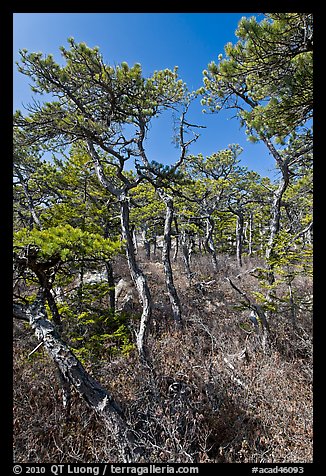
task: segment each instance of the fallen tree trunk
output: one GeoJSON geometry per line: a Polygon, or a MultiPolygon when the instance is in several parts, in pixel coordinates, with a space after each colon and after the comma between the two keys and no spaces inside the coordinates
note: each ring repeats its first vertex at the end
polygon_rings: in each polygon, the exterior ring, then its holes
{"type": "Polygon", "coordinates": [[[81,397],[85,399],[87,403],[101,418],[104,424],[107,426],[115,441],[123,462],[137,462],[140,448],[136,443],[134,434],[124,418],[123,412],[119,405],[109,393],[106,389],[101,386],[94,378],[90,376],[79,361],[62,340],[54,325],[47,319],[47,315],[45,307],[45,291],[41,288],[33,304],[29,306],[14,304],[14,317],[28,321],[34,331],[37,338],[42,341],[47,352],[56,365],[59,372],[61,385],[63,390],[64,406],[69,405],[69,400],[70,386],[74,387],[81,397]]]}

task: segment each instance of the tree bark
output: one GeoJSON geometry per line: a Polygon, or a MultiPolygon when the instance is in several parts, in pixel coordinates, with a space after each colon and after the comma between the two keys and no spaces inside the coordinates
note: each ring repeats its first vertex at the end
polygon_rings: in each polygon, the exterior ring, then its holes
{"type": "MultiPolygon", "coordinates": [[[[288,160],[283,160],[279,152],[275,148],[270,139],[263,137],[262,139],[270,151],[274,158],[281,172],[282,176],[277,189],[274,193],[271,212],[271,216],[269,236],[265,253],[266,260],[269,261],[273,254],[275,241],[280,229],[281,210],[282,198],[290,182],[290,178],[288,160]]],[[[268,278],[269,283],[272,284],[275,280],[273,269],[273,265],[269,265],[270,271],[268,278]]]]}
{"type": "Polygon", "coordinates": [[[274,194],[271,213],[272,215],[270,223],[270,232],[266,250],[266,259],[270,258],[272,254],[274,246],[274,242],[277,235],[280,229],[281,208],[282,198],[287,187],[289,182],[289,178],[284,175],[280,182],[278,187],[274,194]]]}
{"type": "Polygon", "coordinates": [[[32,223],[34,222],[36,226],[40,229],[42,229],[42,227],[39,219],[35,210],[34,203],[33,199],[29,191],[27,183],[27,179],[25,179],[19,169],[19,167],[14,165],[14,170],[18,177],[23,188],[23,189],[27,202],[28,209],[31,215],[32,223]]]}
{"type": "Polygon", "coordinates": [[[30,269],[32,269],[36,275],[41,286],[44,290],[45,294],[51,313],[53,321],[58,328],[58,330],[61,329],[62,323],[60,314],[56,302],[52,293],[52,284],[46,272],[41,265],[36,262],[36,260],[32,260],[29,264],[30,269]]]}
{"type": "Polygon", "coordinates": [[[164,230],[164,237],[162,253],[162,259],[165,273],[165,277],[166,285],[172,309],[173,318],[177,326],[180,327],[182,326],[181,310],[180,301],[175,287],[173,278],[173,274],[170,255],[171,251],[171,232],[173,216],[174,213],[173,200],[169,195],[159,192],[160,196],[164,201],[166,208],[166,212],[164,230]]]}
{"type": "Polygon", "coordinates": [[[156,256],[157,250],[157,240],[156,229],[153,236],[153,255],[156,256]]]}
{"type": "Polygon", "coordinates": [[[136,342],[140,358],[142,362],[148,364],[149,358],[147,343],[148,332],[152,314],[152,300],[146,277],[140,269],[136,260],[132,236],[129,221],[129,203],[125,194],[120,194],[119,200],[121,212],[121,219],[122,235],[126,245],[126,253],[131,277],[136,287],[143,308],[138,333],[137,331],[136,342]]]}
{"type": "MultiPolygon", "coordinates": [[[[61,339],[56,329],[53,325],[47,318],[44,302],[45,290],[41,288],[32,306],[24,306],[14,305],[14,316],[29,321],[30,325],[34,331],[37,338],[42,341],[47,352],[58,368],[61,383],[64,382],[64,392],[69,394],[69,386],[72,385],[80,395],[86,400],[87,404],[99,414],[103,421],[110,431],[120,451],[123,462],[132,462],[137,460],[137,456],[134,452],[136,448],[134,435],[126,422],[122,411],[120,407],[109,392],[100,385],[94,378],[89,375],[80,362],[61,339]]],[[[66,405],[71,404],[67,400],[66,405]]]]}
{"type": "Polygon", "coordinates": [[[133,239],[134,251],[135,255],[139,254],[138,253],[138,245],[137,240],[136,229],[134,225],[131,227],[132,241],[133,239]]]}
{"type": "Polygon", "coordinates": [[[142,229],[143,247],[144,245],[145,255],[147,260],[150,260],[150,243],[147,237],[147,226],[145,225],[146,226],[142,229]]]}
{"type": "MultiPolygon", "coordinates": [[[[265,257],[268,262],[272,258],[275,244],[275,240],[278,234],[280,229],[281,209],[282,198],[287,187],[289,182],[288,177],[283,175],[278,187],[274,194],[271,213],[272,215],[270,223],[270,227],[269,236],[265,253],[265,257]]],[[[275,267],[270,263],[269,266],[270,271],[268,275],[268,280],[270,284],[273,284],[275,280],[273,268],[275,267]]]]}
{"type": "Polygon", "coordinates": [[[242,256],[243,238],[244,218],[242,213],[238,210],[236,217],[237,215],[236,228],[236,250],[237,262],[240,268],[241,266],[242,268],[242,256]]]}
{"type": "Polygon", "coordinates": [[[215,246],[213,239],[213,235],[215,224],[213,219],[210,214],[206,219],[206,231],[205,242],[205,246],[210,254],[211,256],[212,261],[214,270],[216,272],[218,271],[218,267],[217,256],[215,246]]]}
{"type": "Polygon", "coordinates": [[[249,230],[248,247],[248,255],[251,256],[252,256],[253,248],[252,250],[253,232],[253,213],[251,210],[249,218],[249,230]]]}
{"type": "Polygon", "coordinates": [[[178,223],[176,217],[174,216],[175,234],[175,248],[173,257],[173,261],[176,262],[178,257],[179,247],[179,232],[178,223]]]}
{"type": "Polygon", "coordinates": [[[187,235],[185,230],[182,230],[181,235],[181,244],[182,256],[184,264],[186,274],[189,281],[191,281],[193,275],[191,271],[190,264],[190,256],[187,235]]]}

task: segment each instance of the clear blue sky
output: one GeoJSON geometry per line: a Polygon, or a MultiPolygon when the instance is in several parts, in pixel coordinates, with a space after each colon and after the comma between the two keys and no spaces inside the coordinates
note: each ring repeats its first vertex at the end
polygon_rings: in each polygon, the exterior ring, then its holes
{"type": "MultiPolygon", "coordinates": [[[[141,64],[144,75],[150,75],[156,70],[178,66],[179,75],[187,84],[190,90],[198,88],[202,85],[202,72],[212,60],[217,61],[218,54],[224,52],[224,47],[227,43],[237,41],[234,33],[242,16],[255,16],[262,19],[262,15],[253,13],[14,13],[14,99],[14,110],[20,109],[24,112],[22,105],[30,102],[32,95],[28,78],[17,72],[15,61],[19,60],[19,49],[25,48],[29,51],[51,53],[57,61],[62,62],[59,49],[61,45],[67,46],[67,38],[73,36],[77,42],[84,41],[89,47],[98,46],[106,62],[110,64],[118,64],[125,60],[130,66],[137,62],[141,64]]],[[[232,117],[232,111],[222,111],[218,115],[202,114],[202,108],[198,101],[189,111],[188,120],[207,127],[200,130],[201,136],[189,151],[193,154],[209,155],[234,143],[239,143],[244,150],[240,157],[243,165],[262,174],[275,178],[274,161],[263,144],[252,144],[247,141],[244,129],[240,129],[239,121],[232,117]]],[[[172,163],[178,158],[178,151],[172,144],[173,127],[170,116],[166,114],[154,120],[150,131],[147,149],[149,159],[164,163],[172,163]]]]}

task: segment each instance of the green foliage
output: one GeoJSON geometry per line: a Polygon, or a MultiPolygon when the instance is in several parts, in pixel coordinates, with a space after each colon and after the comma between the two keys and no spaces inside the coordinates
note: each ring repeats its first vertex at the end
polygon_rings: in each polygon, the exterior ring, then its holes
{"type": "Polygon", "coordinates": [[[80,256],[87,256],[90,258],[107,260],[114,254],[120,251],[120,243],[112,241],[94,233],[85,232],[69,225],[60,225],[62,226],[52,227],[45,230],[36,230],[38,229],[29,230],[25,228],[15,233],[14,238],[14,248],[22,248],[28,246],[32,246],[38,250],[39,259],[43,261],[47,261],[51,258],[55,257],[59,258],[63,262],[74,259],[80,256]]]}
{"type": "Polygon", "coordinates": [[[18,66],[19,71],[32,79],[34,92],[53,94],[60,99],[42,105],[26,119],[19,112],[15,116],[15,124],[23,126],[27,134],[31,136],[35,135],[40,139],[73,142],[72,138],[85,139],[90,137],[105,150],[117,142],[118,137],[122,138],[121,129],[128,125],[139,126],[140,122],[146,124],[163,109],[183,100],[186,93],[186,87],[182,80],[178,78],[177,68],[157,71],[147,78],[143,77],[141,65],[137,63],[130,67],[125,61],[114,67],[105,63],[98,48],[90,48],[84,43],[77,43],[70,37],[69,48],[61,47],[61,52],[66,64],[62,66],[56,63],[51,55],[46,56],[40,53],[29,53],[25,50],[20,50],[21,60],[18,66]]]}
{"type": "Polygon", "coordinates": [[[119,313],[114,313],[98,309],[94,310],[90,309],[81,313],[74,317],[70,316],[70,327],[75,320],[73,330],[70,336],[75,354],[85,363],[90,362],[97,363],[104,359],[120,354],[124,355],[128,355],[135,347],[132,341],[132,336],[130,328],[128,325],[129,317],[127,314],[119,313]]]}
{"type": "Polygon", "coordinates": [[[236,44],[228,43],[225,47],[225,56],[219,57],[219,63],[211,62],[203,73],[204,77],[204,84],[202,104],[214,111],[226,106],[235,107],[242,101],[243,106],[239,107],[239,116],[246,125],[250,140],[259,140],[263,135],[274,136],[282,143],[285,137],[298,127],[303,126],[311,116],[312,110],[313,77],[312,73],[313,65],[312,49],[313,41],[313,32],[312,15],[307,13],[285,13],[283,14],[266,14],[264,19],[258,23],[255,17],[241,19],[236,34],[239,40],[236,44]]]}
{"type": "Polygon", "coordinates": [[[272,269],[276,270],[285,276],[289,274],[299,274],[304,273],[312,276],[312,254],[313,250],[311,245],[307,245],[303,247],[300,239],[297,240],[291,235],[284,230],[281,230],[275,239],[273,245],[273,249],[268,263],[272,269]]]}
{"type": "Polygon", "coordinates": [[[141,223],[146,222],[150,225],[154,222],[163,221],[164,217],[165,207],[163,202],[159,199],[153,186],[149,183],[141,183],[131,191],[132,202],[134,205],[131,209],[130,216],[132,223],[139,227],[141,223]]]}
{"type": "MultiPolygon", "coordinates": [[[[256,291],[251,293],[252,294],[257,302],[265,312],[267,311],[272,312],[276,312],[277,310],[277,304],[271,299],[270,294],[266,296],[265,292],[256,291]]],[[[280,283],[278,283],[273,286],[269,286],[269,291],[272,291],[272,289],[276,289],[279,284],[280,283]]],[[[256,316],[257,321],[261,324],[258,316],[256,316]]]]}

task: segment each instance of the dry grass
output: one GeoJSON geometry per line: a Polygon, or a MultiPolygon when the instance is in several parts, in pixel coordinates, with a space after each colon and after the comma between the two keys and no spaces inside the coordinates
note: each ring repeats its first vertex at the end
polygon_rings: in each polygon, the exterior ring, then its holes
{"type": "MultiPolygon", "coordinates": [[[[130,423],[147,445],[150,462],[203,462],[300,463],[312,461],[312,334],[311,312],[305,304],[311,292],[311,281],[307,278],[298,278],[293,284],[301,306],[297,310],[297,327],[293,329],[288,308],[283,304],[269,317],[272,331],[271,342],[268,352],[264,352],[260,344],[259,335],[249,328],[248,311],[238,309],[239,297],[225,279],[225,275],[234,276],[240,272],[234,260],[226,256],[220,257],[220,271],[214,276],[208,256],[194,256],[192,265],[195,275],[191,285],[186,279],[181,262],[174,263],[176,284],[182,305],[185,324],[183,332],[175,331],[170,315],[161,264],[156,260],[143,262],[156,305],[154,311],[155,325],[149,338],[154,370],[152,374],[146,373],[139,364],[137,356],[116,357],[110,361],[103,361],[92,367],[92,373],[113,393],[124,408],[130,423]],[[206,286],[195,285],[213,279],[216,283],[206,286]]],[[[120,461],[114,445],[100,421],[75,394],[69,422],[63,416],[59,388],[53,366],[42,349],[28,360],[28,353],[36,346],[36,340],[25,324],[17,323],[14,330],[14,458],[16,462],[104,462],[120,461]]],[[[247,275],[240,283],[247,290],[260,290],[256,278],[247,275]]],[[[128,273],[126,264],[121,258],[118,264],[119,277],[128,273]]],[[[247,259],[242,272],[258,265],[257,261],[247,259]]]]}

